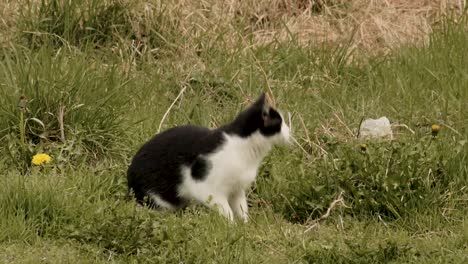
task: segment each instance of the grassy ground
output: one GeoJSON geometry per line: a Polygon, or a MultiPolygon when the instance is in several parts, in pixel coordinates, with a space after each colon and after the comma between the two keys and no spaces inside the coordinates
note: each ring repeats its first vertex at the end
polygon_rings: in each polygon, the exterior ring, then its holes
{"type": "MultiPolygon", "coordinates": [[[[360,15],[353,13],[364,2],[321,1],[324,5],[302,6],[299,1],[266,9],[264,4],[246,1],[247,5],[195,5],[193,14],[182,8],[184,1],[175,1],[173,5],[152,1],[67,1],[23,1],[21,9],[9,2],[0,5],[4,14],[1,25],[0,80],[0,208],[0,263],[7,263],[312,263],[466,263],[468,259],[468,107],[468,39],[466,18],[459,16],[461,4],[451,18],[438,16],[431,28],[424,24],[422,37],[410,38],[404,43],[387,27],[381,41],[358,33],[324,42],[305,34],[292,22],[325,19],[338,24],[360,15]],[[266,158],[250,196],[251,223],[231,225],[216,213],[197,205],[176,213],[152,211],[125,200],[126,188],[125,171],[132,156],[139,146],[159,130],[186,123],[215,127],[230,120],[262,91],[272,92],[278,108],[292,114],[293,133],[298,143],[290,148],[277,148],[266,158]],[[387,116],[394,125],[394,141],[360,141],[355,138],[361,118],[387,116]],[[31,156],[41,152],[49,153],[54,161],[44,166],[31,166],[31,156]],[[317,221],[341,193],[343,201],[323,221],[317,221]],[[442,126],[437,136],[431,133],[433,123],[442,126]]],[[[369,32],[362,22],[356,32],[369,32]]]]}

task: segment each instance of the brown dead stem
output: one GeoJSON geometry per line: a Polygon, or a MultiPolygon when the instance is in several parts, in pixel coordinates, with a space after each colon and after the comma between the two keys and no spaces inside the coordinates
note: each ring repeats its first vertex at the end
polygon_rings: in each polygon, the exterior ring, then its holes
{"type": "Polygon", "coordinates": [[[319,218],[315,220],[310,224],[308,225],[306,230],[303,232],[306,233],[315,228],[323,221],[329,217],[332,211],[333,210],[338,206],[347,207],[342,196],[343,194],[343,192],[341,192],[335,200],[331,202],[331,203],[325,214],[324,214],[319,218]]]}

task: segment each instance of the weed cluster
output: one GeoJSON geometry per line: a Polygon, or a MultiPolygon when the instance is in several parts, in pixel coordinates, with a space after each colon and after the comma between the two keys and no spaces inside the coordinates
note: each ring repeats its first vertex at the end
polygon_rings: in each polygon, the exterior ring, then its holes
{"type": "Polygon", "coordinates": [[[448,138],[440,139],[428,135],[419,138],[415,137],[388,142],[372,142],[362,145],[354,143],[342,144],[336,143],[324,149],[329,153],[325,158],[316,160],[313,165],[306,169],[299,178],[288,179],[290,185],[285,189],[282,197],[273,198],[272,204],[288,219],[301,222],[321,216],[332,201],[340,192],[344,192],[344,198],[350,206],[344,211],[354,216],[366,216],[379,215],[387,219],[393,219],[410,216],[419,211],[435,208],[443,208],[447,203],[447,191],[454,187],[459,189],[463,187],[462,183],[466,177],[466,171],[461,175],[452,170],[460,162],[466,162],[467,154],[465,140],[447,144],[448,138]],[[301,186],[300,188],[291,188],[291,184],[301,186]]]}
{"type": "Polygon", "coordinates": [[[58,163],[80,160],[96,160],[103,156],[110,157],[120,155],[125,146],[125,126],[122,124],[124,109],[116,106],[125,104],[127,100],[122,96],[126,84],[129,80],[121,77],[114,66],[103,67],[88,65],[89,61],[86,57],[78,53],[72,53],[65,50],[54,51],[46,47],[34,53],[27,49],[19,48],[3,52],[3,59],[1,63],[0,80],[3,84],[0,89],[0,108],[3,113],[0,130],[0,138],[4,144],[0,147],[6,158],[6,162],[23,168],[30,165],[32,155],[38,152],[45,151],[52,153],[58,163]]]}

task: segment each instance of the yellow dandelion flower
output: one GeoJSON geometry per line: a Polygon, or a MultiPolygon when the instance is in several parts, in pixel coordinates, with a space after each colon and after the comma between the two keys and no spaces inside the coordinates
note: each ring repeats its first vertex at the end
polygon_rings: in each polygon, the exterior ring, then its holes
{"type": "Polygon", "coordinates": [[[43,153],[39,153],[39,154],[34,155],[32,159],[32,164],[35,165],[42,165],[42,164],[51,162],[52,158],[47,154],[43,153]]]}
{"type": "Polygon", "coordinates": [[[433,124],[431,127],[432,135],[432,136],[436,137],[439,132],[441,128],[440,125],[433,124]]]}

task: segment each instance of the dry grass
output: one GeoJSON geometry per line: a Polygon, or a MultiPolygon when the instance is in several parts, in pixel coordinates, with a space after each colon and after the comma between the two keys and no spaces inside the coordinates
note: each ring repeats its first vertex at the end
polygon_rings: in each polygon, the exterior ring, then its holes
{"type": "Polygon", "coordinates": [[[15,19],[16,19],[18,5],[17,3],[12,1],[0,0],[0,47],[6,44],[11,39],[14,32],[15,19]]]}
{"type": "Polygon", "coordinates": [[[220,32],[229,32],[234,39],[239,32],[252,34],[256,44],[268,43],[276,39],[281,41],[295,36],[300,43],[307,44],[312,43],[319,44],[323,43],[338,44],[352,39],[352,44],[357,48],[368,51],[394,48],[404,43],[424,43],[431,30],[431,26],[440,16],[454,10],[458,13],[462,13],[466,2],[458,0],[331,0],[322,0],[308,1],[304,0],[246,1],[233,0],[229,1],[206,0],[200,2],[196,1],[178,0],[171,5],[182,16],[181,25],[188,38],[196,37],[209,31],[220,32]],[[245,27],[240,29],[231,26],[239,21],[243,21],[245,27]]]}
{"type": "MultiPolygon", "coordinates": [[[[181,48],[186,52],[191,53],[197,51],[196,39],[202,37],[223,35],[225,39],[233,45],[248,38],[253,40],[253,45],[261,45],[275,40],[284,41],[294,36],[302,45],[316,44],[327,44],[338,45],[350,40],[353,47],[366,52],[388,50],[405,43],[421,44],[426,42],[432,25],[443,15],[453,11],[457,14],[463,13],[466,8],[466,0],[279,0],[267,1],[247,0],[243,1],[237,0],[222,1],[216,0],[191,1],[187,0],[164,1],[155,0],[129,1],[136,4],[134,11],[141,14],[134,16],[135,24],[141,25],[157,10],[164,8],[164,12],[178,22],[178,26],[187,42],[187,46],[181,48]]],[[[17,1],[0,0],[0,43],[4,43],[12,38],[19,6],[17,1]]],[[[129,45],[138,45],[138,43],[129,43],[129,45]]],[[[102,0],[109,2],[113,0],[102,0]]],[[[125,2],[130,0],[121,0],[125,2]]]]}

